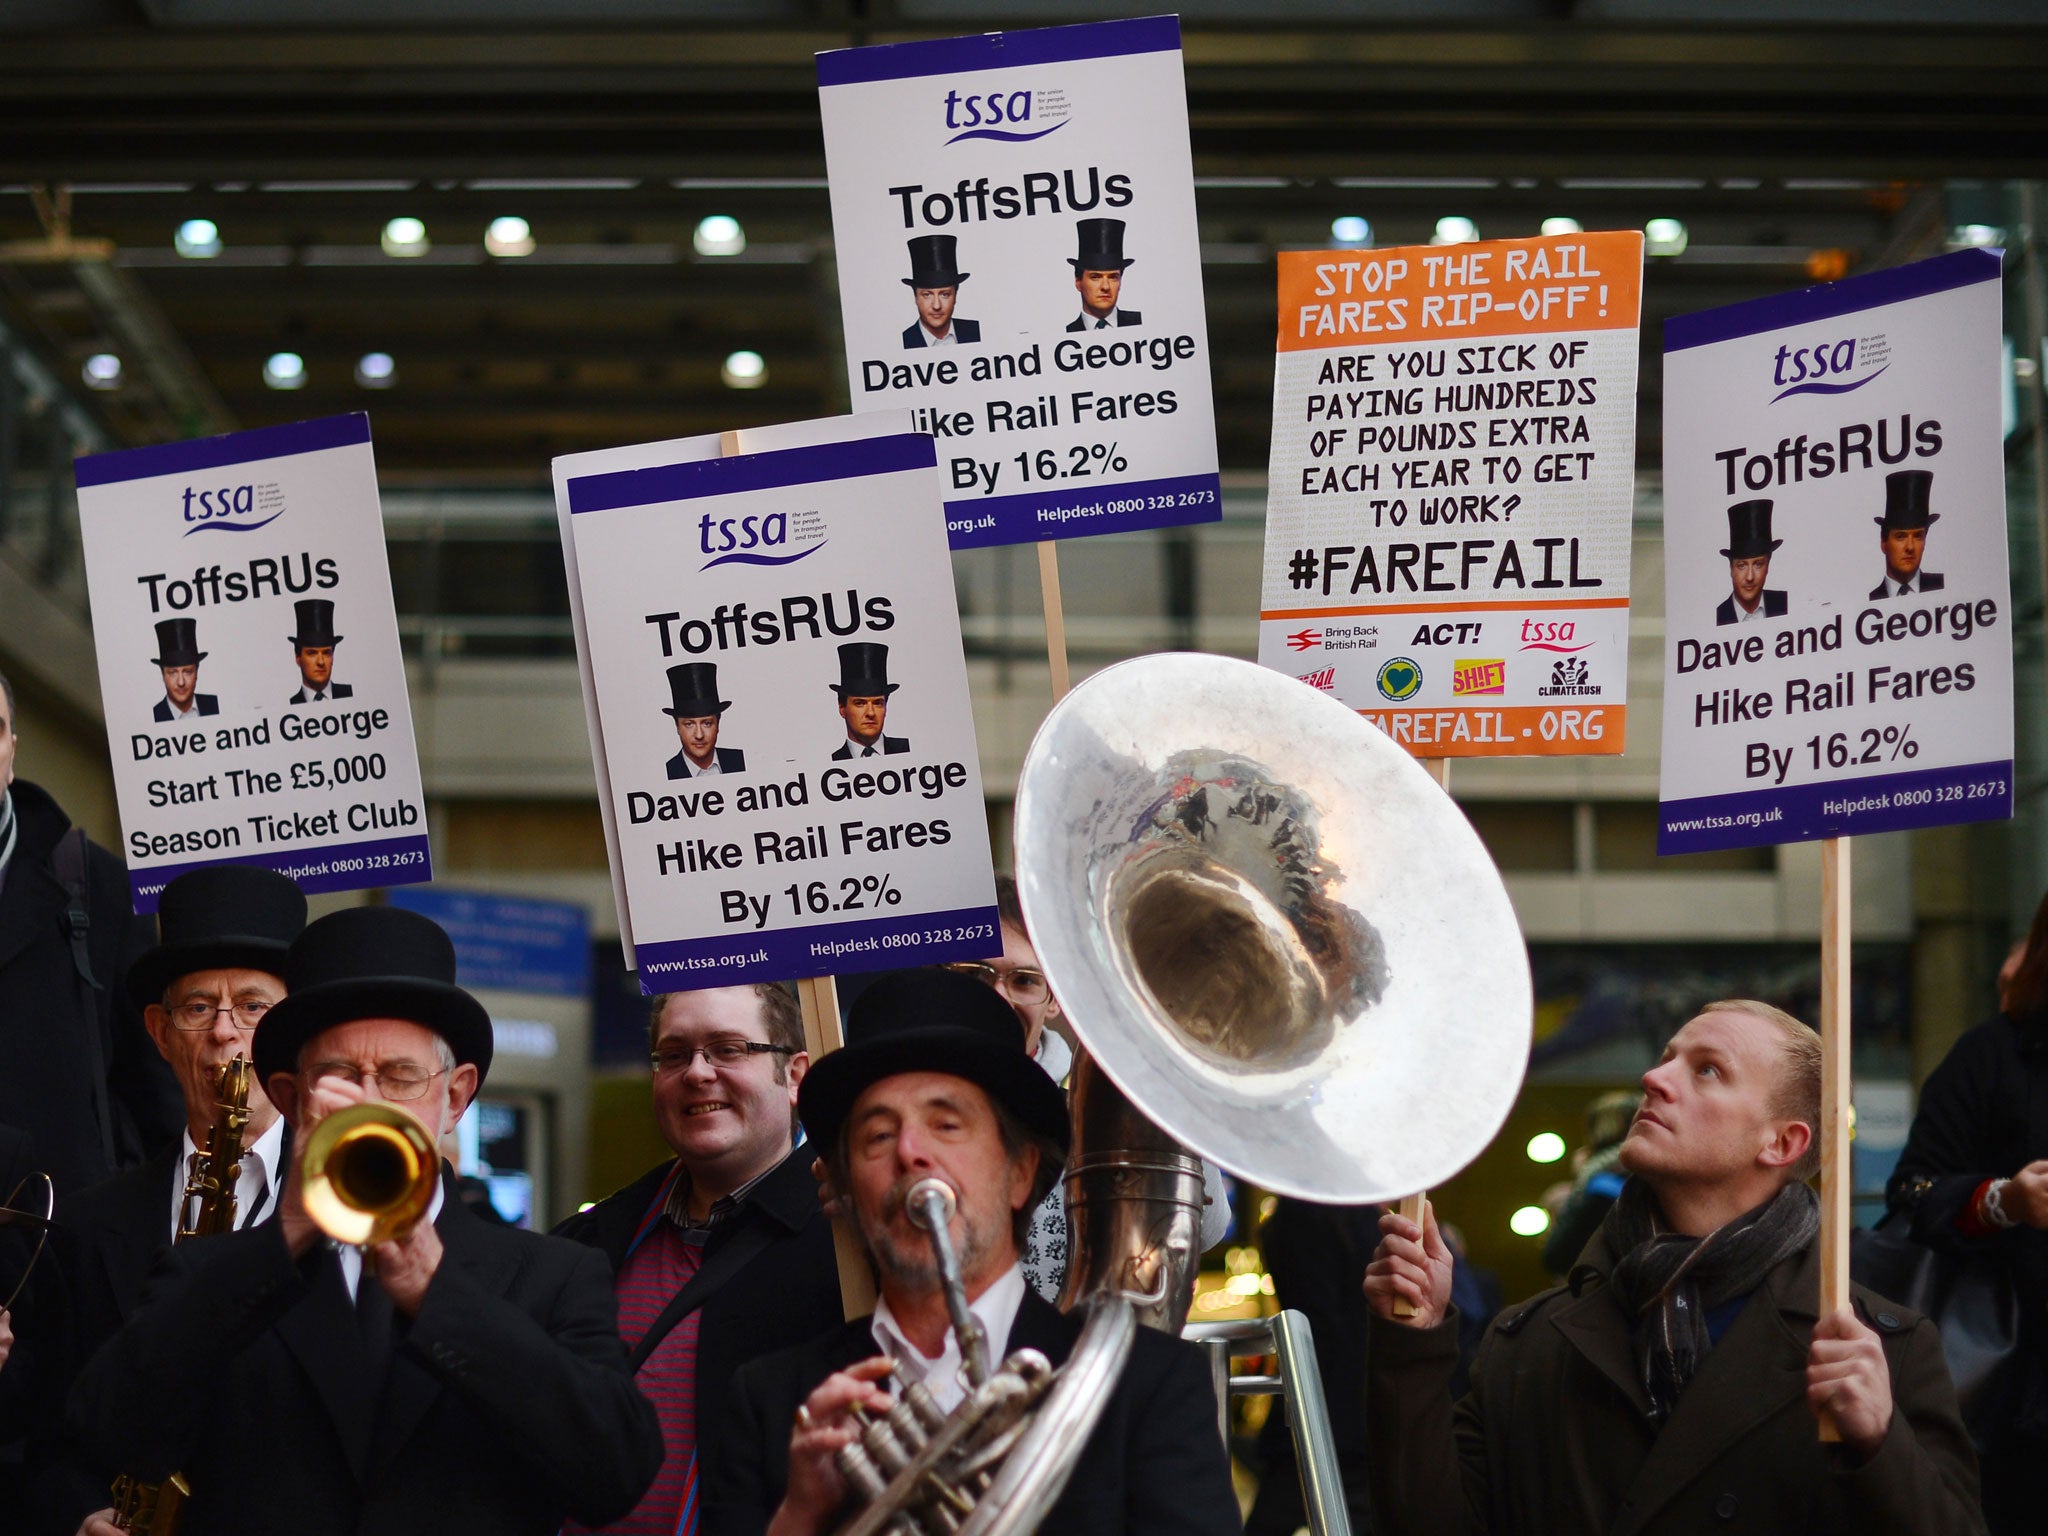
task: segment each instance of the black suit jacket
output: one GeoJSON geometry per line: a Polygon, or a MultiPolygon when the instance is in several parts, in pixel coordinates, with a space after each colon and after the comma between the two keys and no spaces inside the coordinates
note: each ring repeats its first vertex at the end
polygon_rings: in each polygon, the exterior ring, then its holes
{"type": "MultiPolygon", "coordinates": [[[[1062,1536],[1235,1536],[1242,1529],[1225,1450],[1217,1434],[1214,1393],[1204,1358],[1196,1347],[1141,1326],[1119,1382],[1080,1457],[1065,1491],[1039,1529],[1062,1536]]],[[[879,1353],[865,1316],[794,1349],[756,1361],[742,1369],[734,1391],[734,1422],[725,1456],[707,1466],[703,1526],[704,1536],[760,1536],[785,1492],[789,1438],[797,1406],[829,1373],[879,1353]]],[[[1061,1364],[1080,1334],[1081,1317],[1063,1315],[1027,1288],[1003,1354],[1028,1346],[1061,1364]]]]}
{"type": "MultiPolygon", "coordinates": [[[[747,1361],[807,1340],[842,1321],[843,1313],[831,1225],[819,1206],[817,1182],[810,1171],[816,1149],[808,1146],[796,1148],[751,1191],[738,1213],[714,1230],[703,1257],[706,1267],[742,1232],[755,1227],[769,1235],[769,1242],[712,1290],[702,1302],[696,1356],[696,1427],[700,1467],[714,1466],[724,1453],[723,1439],[731,1424],[730,1394],[735,1374],[747,1361]]],[[[602,1250],[617,1273],[635,1232],[673,1164],[662,1164],[611,1197],[563,1222],[555,1234],[602,1250]]]]}
{"type": "MultiPolygon", "coordinates": [[[[717,763],[722,772],[732,773],[746,770],[743,749],[718,747],[714,749],[717,763]]],[[[681,780],[689,777],[686,752],[679,751],[676,755],[667,761],[666,767],[668,780],[681,780]]]]}
{"type": "MultiPolygon", "coordinates": [[[[906,753],[911,749],[907,738],[897,738],[884,735],[881,741],[881,755],[890,755],[906,753]]],[[[855,757],[851,742],[842,742],[841,747],[830,755],[833,760],[851,760],[855,757]]]]}
{"type": "MultiPolygon", "coordinates": [[[[1116,324],[1118,328],[1142,324],[1142,316],[1140,312],[1120,308],[1116,311],[1117,317],[1116,324]]],[[[1078,317],[1064,329],[1069,333],[1082,332],[1097,328],[1084,317],[1078,317]]]]}
{"type": "Polygon", "coordinates": [[[380,1382],[368,1369],[352,1304],[324,1244],[295,1262],[277,1222],[170,1249],[152,1275],[132,1321],[84,1368],[67,1405],[89,1455],[151,1481],[181,1469],[193,1482],[180,1536],[267,1531],[303,1533],[555,1533],[566,1515],[597,1526],[630,1511],[657,1471],[662,1453],[653,1409],[631,1384],[617,1330],[608,1268],[601,1255],[559,1240],[479,1221],[459,1199],[447,1199],[435,1224],[445,1253],[416,1318],[393,1320],[393,1349],[380,1382]]]}
{"type": "MultiPolygon", "coordinates": [[[[218,715],[219,711],[217,696],[195,693],[193,697],[194,710],[201,717],[218,715]]],[[[171,723],[175,717],[171,703],[167,697],[158,701],[153,711],[153,719],[159,723],[171,723]]]]}
{"type": "MultiPolygon", "coordinates": [[[[349,699],[354,695],[352,685],[331,681],[326,690],[329,700],[349,699]]],[[[288,702],[292,705],[299,705],[309,702],[309,693],[303,685],[300,690],[292,696],[288,702]]]]}
{"type": "MultiPolygon", "coordinates": [[[[977,343],[981,339],[978,321],[956,317],[951,321],[951,329],[958,343],[963,344],[977,343]]],[[[923,335],[922,321],[911,324],[902,334],[903,347],[907,350],[925,350],[928,344],[923,335]]]]}
{"type": "MultiPolygon", "coordinates": [[[[1916,577],[1916,592],[1930,592],[1944,590],[1946,580],[1942,574],[1921,570],[1916,577]]],[[[1889,573],[1869,594],[1869,600],[1882,600],[1888,596],[1889,573]]]]}
{"type": "MultiPolygon", "coordinates": [[[[1788,598],[1786,593],[1780,590],[1765,588],[1760,595],[1764,617],[1769,618],[1784,616],[1788,610],[1788,598]]],[[[1731,625],[1738,622],[1735,600],[1732,593],[1716,608],[1716,619],[1718,625],[1731,625]]]]}

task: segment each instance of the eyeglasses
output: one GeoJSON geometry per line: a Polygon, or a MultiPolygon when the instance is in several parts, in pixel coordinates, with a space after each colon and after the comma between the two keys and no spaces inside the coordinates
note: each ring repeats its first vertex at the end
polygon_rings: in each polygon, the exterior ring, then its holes
{"type": "Polygon", "coordinates": [[[688,1070],[700,1054],[715,1068],[734,1068],[756,1054],[795,1055],[795,1048],[775,1044],[734,1039],[720,1039],[695,1047],[675,1046],[655,1051],[650,1058],[655,1073],[666,1073],[688,1070]]]}
{"type": "Polygon", "coordinates": [[[425,1073],[413,1063],[397,1063],[367,1071],[352,1063],[329,1061],[315,1064],[309,1071],[314,1081],[329,1080],[345,1081],[359,1087],[367,1081],[376,1081],[381,1098],[390,1102],[408,1102],[421,1098],[435,1079],[446,1074],[447,1068],[425,1073]]]}
{"type": "Polygon", "coordinates": [[[1003,993],[1019,1004],[1037,1004],[1050,996],[1048,982],[1043,972],[1035,969],[1020,967],[1005,970],[983,962],[961,962],[948,964],[944,968],[968,977],[1003,993]]]}
{"type": "Polygon", "coordinates": [[[238,1028],[252,1031],[273,1005],[268,1001],[258,998],[246,998],[227,1005],[197,1000],[180,1003],[169,1009],[174,1027],[180,1030],[194,1032],[210,1031],[214,1026],[216,1018],[223,1013],[231,1014],[238,1028]]]}

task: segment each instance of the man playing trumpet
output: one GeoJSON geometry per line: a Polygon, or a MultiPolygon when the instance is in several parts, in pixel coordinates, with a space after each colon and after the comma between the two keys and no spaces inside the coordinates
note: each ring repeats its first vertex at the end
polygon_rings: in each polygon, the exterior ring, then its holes
{"type": "Polygon", "coordinates": [[[594,1526],[630,1510],[661,1462],[656,1417],[627,1374],[604,1257],[573,1243],[482,1222],[444,1192],[449,1172],[430,1152],[472,1101],[490,1069],[493,1030],[485,1009],[454,983],[454,947],[435,923],[402,909],[361,907],[335,913],[307,927],[285,961],[290,996],[266,1014],[254,1040],[256,1074],[303,1146],[327,1118],[362,1104],[385,1103],[415,1125],[425,1168],[441,1175],[423,1202],[417,1180],[394,1195],[425,1205],[417,1220],[355,1248],[328,1242],[311,1214],[307,1166],[292,1167],[273,1223],[174,1249],[153,1278],[135,1318],[83,1371],[69,1402],[90,1452],[149,1481],[180,1467],[192,1482],[180,1536],[216,1531],[516,1533],[551,1536],[570,1515],[594,1526]]]}

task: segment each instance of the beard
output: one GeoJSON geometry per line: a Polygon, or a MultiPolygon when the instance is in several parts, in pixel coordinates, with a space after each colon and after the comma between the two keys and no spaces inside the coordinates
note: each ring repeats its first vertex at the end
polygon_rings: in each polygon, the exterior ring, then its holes
{"type": "MultiPolygon", "coordinates": [[[[941,1277],[933,1246],[923,1229],[912,1227],[906,1233],[897,1220],[903,1214],[909,1190],[927,1175],[918,1174],[901,1177],[886,1194],[874,1219],[860,1213],[859,1226],[867,1249],[884,1276],[901,1289],[912,1292],[930,1292],[940,1289],[941,1277]]],[[[984,1266],[1007,1230],[1008,1211],[994,1217],[969,1204],[964,1192],[960,1191],[953,1238],[961,1275],[974,1275],[984,1266]]]]}

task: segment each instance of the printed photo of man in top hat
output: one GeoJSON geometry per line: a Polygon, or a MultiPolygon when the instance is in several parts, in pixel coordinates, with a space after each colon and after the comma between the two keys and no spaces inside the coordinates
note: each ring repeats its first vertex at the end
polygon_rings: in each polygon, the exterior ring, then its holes
{"type": "Polygon", "coordinates": [[[289,638],[294,649],[294,659],[302,677],[302,686],[288,701],[292,706],[353,697],[352,685],[332,681],[335,648],[343,637],[334,632],[334,602],[328,599],[310,598],[295,601],[295,632],[289,638]]]}
{"type": "Polygon", "coordinates": [[[901,333],[905,350],[980,342],[979,322],[954,315],[960,286],[970,274],[958,270],[957,237],[950,235],[924,235],[907,241],[913,275],[901,280],[912,289],[920,318],[901,333]]]}
{"type": "Polygon", "coordinates": [[[220,709],[215,695],[196,693],[198,666],[208,653],[197,649],[196,620],[191,618],[172,618],[155,622],[158,655],[150,659],[161,671],[166,696],[154,706],[153,719],[158,723],[171,723],[192,718],[217,715],[220,709]]]}
{"type": "Polygon", "coordinates": [[[722,714],[731,704],[719,698],[715,663],[694,662],[676,665],[666,670],[673,702],[663,712],[673,718],[682,750],[666,762],[667,779],[679,780],[746,770],[743,750],[717,746],[722,714]]]}
{"type": "Polygon", "coordinates": [[[1875,519],[1880,531],[1880,543],[1885,561],[1885,576],[1869,594],[1871,600],[1943,590],[1945,576],[1922,568],[1929,528],[1941,515],[1929,511],[1932,471],[1906,470],[1886,475],[1886,503],[1884,515],[1875,519]]]}
{"type": "Polygon", "coordinates": [[[906,738],[886,736],[885,725],[888,696],[899,688],[887,678],[888,646],[872,642],[852,642],[838,646],[841,675],[838,683],[830,685],[839,699],[838,710],[845,724],[846,739],[831,755],[833,761],[909,752],[911,746],[906,738]]]}
{"type": "Polygon", "coordinates": [[[1081,315],[1064,328],[1069,332],[1139,325],[1143,322],[1140,312],[1118,306],[1123,272],[1136,263],[1123,255],[1125,221],[1108,218],[1088,218],[1077,221],[1077,256],[1068,260],[1074,271],[1074,285],[1080,297],[1081,315]]]}
{"type": "Polygon", "coordinates": [[[1766,588],[1771,555],[1784,541],[1772,538],[1772,500],[1756,499],[1735,504],[1728,508],[1729,546],[1719,552],[1729,561],[1732,592],[1716,609],[1717,625],[1727,625],[1783,616],[1788,610],[1788,596],[1784,591],[1766,588]]]}

